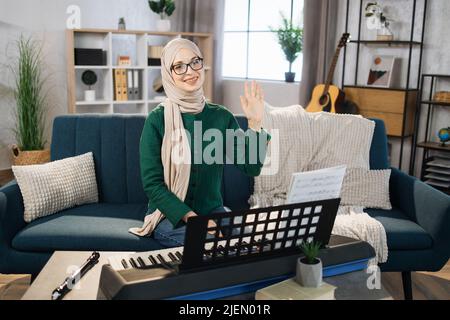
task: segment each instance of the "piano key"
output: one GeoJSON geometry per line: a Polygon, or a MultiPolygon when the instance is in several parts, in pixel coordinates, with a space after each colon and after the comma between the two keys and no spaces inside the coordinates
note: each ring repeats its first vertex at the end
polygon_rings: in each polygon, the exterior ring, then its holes
{"type": "Polygon", "coordinates": [[[158,264],[157,260],[152,256],[154,255],[150,255],[149,254],[148,259],[151,261],[152,265],[156,265],[158,264]]]}
{"type": "Polygon", "coordinates": [[[178,258],[180,260],[182,260],[182,254],[178,251],[176,251],[175,254],[178,258]]]}
{"type": "Polygon", "coordinates": [[[122,259],[121,262],[124,268],[127,269],[129,268],[128,264],[125,259],[122,259]]]}
{"type": "Polygon", "coordinates": [[[126,269],[123,265],[121,260],[124,259],[128,265],[128,269],[136,267],[131,263],[130,258],[133,258],[136,266],[140,266],[136,261],[139,256],[144,261],[145,265],[150,266],[156,264],[161,264],[159,260],[155,257],[159,254],[163,257],[165,261],[169,261],[173,264],[172,259],[169,255],[170,252],[176,256],[180,260],[176,262],[181,262],[182,258],[183,247],[175,247],[171,248],[143,252],[133,253],[123,253],[108,257],[108,261],[112,268],[117,271],[126,269]],[[150,256],[154,257],[154,261],[151,260],[150,256]]]}
{"type": "Polygon", "coordinates": [[[141,268],[143,268],[147,267],[147,265],[142,258],[143,257],[139,257],[138,256],[137,261],[139,264],[141,268]]]}
{"type": "Polygon", "coordinates": [[[131,256],[129,260],[130,264],[134,267],[133,268],[137,269],[138,267],[138,266],[135,260],[134,260],[131,256]]]}
{"type": "Polygon", "coordinates": [[[168,255],[170,259],[174,262],[175,262],[179,261],[176,257],[172,252],[169,252],[168,255]]]}
{"type": "Polygon", "coordinates": [[[161,254],[159,254],[158,253],[157,258],[162,264],[167,264],[167,262],[161,254]]]}

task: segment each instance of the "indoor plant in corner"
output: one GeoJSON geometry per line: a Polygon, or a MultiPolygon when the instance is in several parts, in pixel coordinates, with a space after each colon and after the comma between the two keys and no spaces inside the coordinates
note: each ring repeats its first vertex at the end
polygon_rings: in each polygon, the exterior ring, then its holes
{"type": "Polygon", "coordinates": [[[175,9],[175,7],[174,0],[161,0],[155,1],[149,0],[148,3],[151,10],[156,13],[160,15],[160,20],[158,20],[156,26],[157,30],[162,32],[166,32],[170,31],[170,20],[167,19],[167,17],[171,16],[175,9]]]}
{"type": "Polygon", "coordinates": [[[321,243],[312,241],[310,242],[305,242],[301,245],[301,249],[305,256],[298,259],[296,274],[296,281],[301,285],[305,287],[319,287],[322,283],[322,261],[318,257],[319,252],[321,247],[321,243]]]}
{"type": "Polygon", "coordinates": [[[288,20],[282,13],[281,15],[283,24],[280,28],[276,29],[270,28],[271,32],[276,32],[279,43],[285,55],[286,59],[289,63],[289,72],[285,72],[285,82],[294,82],[295,78],[295,72],[292,72],[292,65],[302,50],[303,46],[303,30],[298,26],[293,26],[292,20],[288,20]]]}
{"type": "Polygon", "coordinates": [[[46,103],[46,98],[44,92],[44,85],[45,79],[42,74],[43,67],[42,65],[41,46],[30,38],[26,39],[22,35],[17,42],[18,55],[14,64],[10,65],[10,69],[14,76],[14,95],[16,107],[15,112],[15,117],[16,121],[14,131],[17,145],[12,145],[13,161],[13,165],[24,165],[44,163],[50,161],[50,149],[44,149],[46,142],[44,138],[46,103]]]}

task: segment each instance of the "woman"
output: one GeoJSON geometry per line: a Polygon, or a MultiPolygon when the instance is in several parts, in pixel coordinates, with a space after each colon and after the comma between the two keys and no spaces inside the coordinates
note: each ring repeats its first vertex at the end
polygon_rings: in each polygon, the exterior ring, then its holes
{"type": "MultiPolygon", "coordinates": [[[[222,106],[206,102],[202,89],[205,76],[202,54],[194,43],[186,39],[174,39],[165,46],[161,56],[163,84],[167,97],[166,101],[150,112],[146,120],[140,142],[140,157],[141,173],[144,190],[149,198],[149,206],[143,227],[130,229],[131,232],[140,236],[147,236],[153,233],[156,240],[166,247],[182,246],[184,244],[185,224],[190,217],[229,210],[223,206],[221,191],[223,164],[225,160],[207,164],[201,157],[209,142],[196,139],[195,135],[200,127],[201,137],[208,130],[218,130],[225,139],[227,128],[243,133],[232,113],[222,106]]],[[[263,145],[262,156],[252,164],[247,161],[237,161],[241,159],[249,160],[250,153],[250,142],[255,140],[245,138],[237,142],[233,139],[234,150],[232,157],[239,169],[251,176],[259,175],[264,161],[266,144],[271,137],[261,127],[264,109],[264,99],[262,89],[254,81],[249,89],[245,84],[245,95],[240,97],[243,110],[248,120],[250,133],[257,137],[257,152],[263,145]]],[[[210,226],[215,225],[211,219],[210,226]]],[[[223,145],[230,143],[226,141],[223,145]]]]}

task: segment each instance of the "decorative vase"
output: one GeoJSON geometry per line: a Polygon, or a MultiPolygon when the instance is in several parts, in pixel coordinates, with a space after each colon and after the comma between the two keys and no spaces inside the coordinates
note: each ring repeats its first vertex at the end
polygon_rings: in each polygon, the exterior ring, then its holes
{"type": "Polygon", "coordinates": [[[381,28],[377,29],[377,41],[393,41],[394,39],[393,33],[391,31],[388,26],[389,25],[383,24],[382,23],[381,28]]]}
{"type": "Polygon", "coordinates": [[[46,163],[50,161],[50,149],[39,150],[27,151],[23,151],[16,145],[12,145],[11,148],[13,161],[13,165],[28,165],[41,164],[46,163]]]}
{"type": "Polygon", "coordinates": [[[166,19],[161,19],[156,22],[156,27],[157,31],[162,32],[166,32],[170,31],[171,25],[170,20],[166,19]]]}
{"type": "Polygon", "coordinates": [[[126,30],[126,24],[124,20],[122,19],[120,19],[118,25],[118,30],[126,30]]]}
{"type": "Polygon", "coordinates": [[[322,261],[317,258],[315,259],[316,263],[314,264],[310,264],[306,263],[306,258],[303,257],[298,259],[297,263],[296,274],[296,280],[301,286],[308,287],[317,287],[321,286],[322,282],[322,261]]]}
{"type": "Polygon", "coordinates": [[[294,82],[295,78],[295,72],[285,72],[285,81],[288,82],[294,82]]]}
{"type": "Polygon", "coordinates": [[[84,95],[85,93],[85,101],[95,101],[96,97],[95,90],[85,90],[84,95]]]}

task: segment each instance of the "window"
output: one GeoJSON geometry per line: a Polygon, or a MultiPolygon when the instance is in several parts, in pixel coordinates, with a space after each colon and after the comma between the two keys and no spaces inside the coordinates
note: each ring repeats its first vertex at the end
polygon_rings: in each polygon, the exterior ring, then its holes
{"type": "MultiPolygon", "coordinates": [[[[277,29],[281,24],[281,12],[296,25],[303,26],[303,0],[226,0],[225,5],[224,30],[223,61],[223,77],[252,79],[275,80],[284,80],[284,73],[289,71],[289,64],[286,60],[275,33],[270,31],[270,27],[277,29]]],[[[300,53],[292,66],[292,72],[296,73],[296,81],[300,80],[302,65],[302,54],[300,53]]]]}

